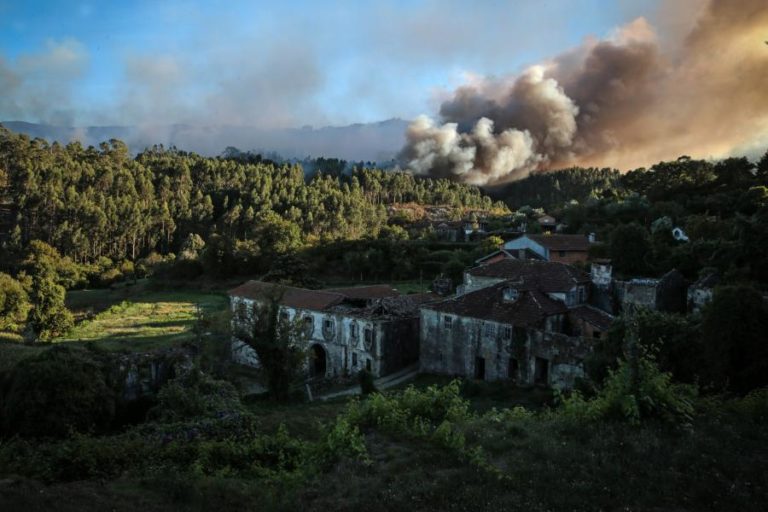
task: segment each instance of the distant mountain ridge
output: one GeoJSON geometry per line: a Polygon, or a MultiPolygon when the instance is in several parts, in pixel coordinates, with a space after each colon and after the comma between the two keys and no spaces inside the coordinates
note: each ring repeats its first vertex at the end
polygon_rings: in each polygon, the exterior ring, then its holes
{"type": "Polygon", "coordinates": [[[391,119],[374,123],[361,123],[337,127],[331,126],[314,129],[310,127],[272,130],[241,126],[224,126],[158,125],[66,127],[17,121],[1,121],[2,125],[12,131],[63,143],[79,140],[85,145],[97,145],[103,141],[115,138],[127,143],[132,152],[138,152],[149,146],[160,144],[211,156],[220,154],[227,146],[234,146],[244,151],[275,152],[286,158],[321,157],[334,157],[348,160],[385,161],[393,159],[405,142],[404,135],[409,122],[401,119],[391,119]]]}

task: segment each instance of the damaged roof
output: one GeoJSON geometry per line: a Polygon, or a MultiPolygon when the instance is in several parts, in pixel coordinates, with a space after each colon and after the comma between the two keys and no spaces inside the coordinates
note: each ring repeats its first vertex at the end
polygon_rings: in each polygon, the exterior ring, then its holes
{"type": "Polygon", "coordinates": [[[422,308],[456,315],[515,325],[526,326],[537,325],[547,317],[567,312],[568,308],[560,301],[552,299],[545,293],[534,288],[530,289],[519,289],[519,294],[516,300],[504,300],[504,290],[511,287],[518,289],[518,284],[502,282],[495,285],[440,302],[427,305],[422,308]]]}
{"type": "Polygon", "coordinates": [[[276,284],[257,281],[249,281],[244,284],[229,291],[229,296],[243,297],[251,299],[262,299],[272,296],[278,298],[280,304],[298,309],[323,310],[344,301],[345,296],[340,293],[317,290],[311,290],[276,284]]]}
{"type": "Polygon", "coordinates": [[[328,289],[324,291],[342,294],[349,299],[376,299],[388,297],[395,297],[400,296],[400,293],[389,285],[382,284],[380,285],[375,285],[340,288],[328,289]]]}
{"type": "Polygon", "coordinates": [[[603,311],[592,306],[586,305],[580,305],[569,310],[575,317],[588,323],[601,331],[605,331],[609,329],[614,319],[614,317],[603,311]]]}
{"type": "Polygon", "coordinates": [[[471,269],[467,273],[472,276],[479,277],[490,277],[521,282],[527,288],[535,288],[543,292],[550,293],[565,292],[569,291],[579,284],[585,284],[590,282],[590,276],[577,268],[563,263],[532,260],[504,259],[493,263],[471,269]]]}

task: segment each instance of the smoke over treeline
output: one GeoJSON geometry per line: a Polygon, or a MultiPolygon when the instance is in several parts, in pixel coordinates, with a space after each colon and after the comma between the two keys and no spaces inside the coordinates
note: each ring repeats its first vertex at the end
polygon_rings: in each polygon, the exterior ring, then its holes
{"type": "Polygon", "coordinates": [[[712,0],[708,2],[689,2],[684,16],[695,16],[696,21],[686,34],[669,33],[673,24],[654,29],[645,18],[638,18],[604,40],[592,40],[549,61],[529,67],[519,75],[502,78],[478,78],[457,89],[440,108],[441,125],[422,115],[409,126],[400,159],[416,173],[450,177],[474,184],[495,184],[523,178],[535,170],[575,165],[615,166],[624,169],[645,165],[684,154],[702,157],[724,156],[734,152],[756,150],[768,137],[768,32],[768,7],[763,0],[712,0]]]}

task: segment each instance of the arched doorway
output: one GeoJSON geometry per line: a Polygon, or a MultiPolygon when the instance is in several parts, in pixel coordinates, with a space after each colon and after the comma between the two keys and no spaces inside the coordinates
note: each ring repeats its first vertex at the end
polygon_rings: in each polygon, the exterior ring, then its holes
{"type": "Polygon", "coordinates": [[[319,344],[315,344],[310,347],[309,356],[309,369],[311,377],[325,377],[326,373],[327,355],[325,349],[319,344]]]}

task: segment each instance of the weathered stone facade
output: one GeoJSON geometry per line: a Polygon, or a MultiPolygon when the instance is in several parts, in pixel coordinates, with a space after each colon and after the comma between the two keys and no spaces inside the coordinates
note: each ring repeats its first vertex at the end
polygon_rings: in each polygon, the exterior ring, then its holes
{"type": "MultiPolygon", "coordinates": [[[[311,376],[332,378],[353,375],[365,368],[376,377],[386,375],[416,362],[418,358],[418,308],[405,297],[386,297],[363,300],[356,297],[351,301],[341,293],[304,290],[306,294],[338,295],[338,300],[310,309],[287,304],[280,304],[278,314],[288,322],[301,322],[304,327],[305,340],[310,356],[307,362],[307,371],[311,376]]],[[[231,303],[234,324],[241,330],[250,330],[258,319],[257,314],[259,299],[232,294],[231,303]]],[[[232,358],[238,363],[259,367],[258,357],[253,349],[241,339],[234,338],[232,344],[232,358]]]]}
{"type": "MultiPolygon", "coordinates": [[[[583,339],[541,329],[518,327],[509,324],[452,315],[428,309],[421,309],[421,338],[420,371],[427,373],[447,374],[492,381],[508,379],[523,385],[545,385],[561,388],[573,387],[575,379],[583,375],[582,362],[589,351],[589,344],[583,339]],[[446,327],[446,317],[451,317],[450,324],[446,327]]],[[[561,319],[552,318],[546,328],[556,328],[561,319]]]]}

